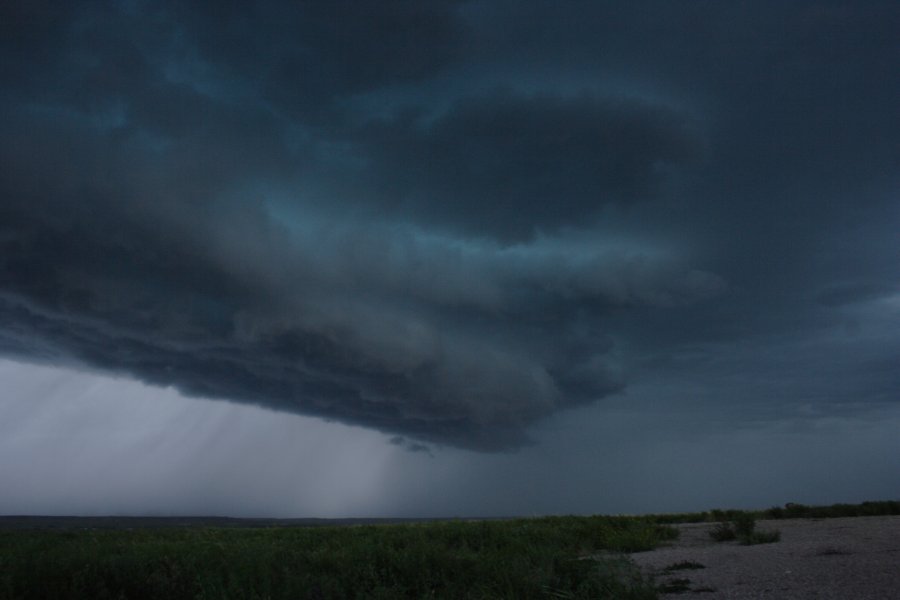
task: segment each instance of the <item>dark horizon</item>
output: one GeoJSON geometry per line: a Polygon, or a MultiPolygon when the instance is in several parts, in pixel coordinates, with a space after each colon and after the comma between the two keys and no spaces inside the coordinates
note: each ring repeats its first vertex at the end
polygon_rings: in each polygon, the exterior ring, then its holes
{"type": "Polygon", "coordinates": [[[545,518],[574,516],[625,517],[672,517],[668,522],[693,522],[703,515],[708,520],[716,520],[716,513],[728,514],[733,511],[749,511],[761,513],[763,519],[885,516],[900,514],[900,500],[869,500],[858,503],[838,503],[809,506],[792,502],[764,507],[739,508],[726,506],[681,512],[594,514],[561,514],[489,516],[464,515],[420,517],[375,517],[355,516],[333,517],[235,517],[220,515],[0,515],[0,530],[21,529],[64,529],[79,528],[98,529],[196,527],[309,527],[339,525],[407,524],[462,521],[500,521],[527,518],[545,518]]]}

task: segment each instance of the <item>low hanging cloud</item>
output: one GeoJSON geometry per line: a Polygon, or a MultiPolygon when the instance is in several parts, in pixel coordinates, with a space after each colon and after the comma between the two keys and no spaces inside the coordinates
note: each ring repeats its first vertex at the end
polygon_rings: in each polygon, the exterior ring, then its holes
{"type": "Polygon", "coordinates": [[[2,233],[5,283],[0,302],[0,345],[5,353],[42,360],[75,362],[178,388],[188,393],[247,402],[369,426],[423,440],[482,449],[499,449],[523,443],[527,425],[567,406],[598,399],[622,387],[602,324],[603,315],[633,305],[669,305],[695,301],[722,291],[720,279],[668,259],[612,245],[608,248],[569,247],[549,239],[512,247],[424,234],[408,226],[324,224],[302,233],[247,209],[217,216],[187,237],[174,230],[158,230],[158,220],[148,225],[123,214],[69,214],[65,226],[24,210],[8,211],[2,233]]]}

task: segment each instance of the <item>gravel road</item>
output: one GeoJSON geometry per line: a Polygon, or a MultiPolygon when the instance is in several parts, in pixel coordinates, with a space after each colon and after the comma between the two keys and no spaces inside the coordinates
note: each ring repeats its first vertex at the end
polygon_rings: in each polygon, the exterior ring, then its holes
{"type": "Polygon", "coordinates": [[[714,523],[676,525],[681,532],[680,538],[671,544],[653,551],[629,555],[645,572],[654,576],[659,584],[670,584],[675,591],[663,594],[663,598],[696,597],[704,600],[735,599],[900,600],[900,516],[824,519],[760,520],[757,524],[757,531],[781,530],[781,542],[748,546],[732,542],[714,542],[709,535],[714,523]],[[668,566],[688,562],[700,564],[703,568],[665,570],[668,566]]]}

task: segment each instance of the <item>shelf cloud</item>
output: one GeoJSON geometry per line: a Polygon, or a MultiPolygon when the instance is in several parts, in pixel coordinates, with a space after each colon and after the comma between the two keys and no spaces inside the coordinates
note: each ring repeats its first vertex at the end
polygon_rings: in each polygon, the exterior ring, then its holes
{"type": "MultiPolygon", "coordinates": [[[[553,414],[619,394],[647,369],[663,372],[690,352],[731,344],[765,354],[848,327],[896,319],[896,202],[899,86],[895,37],[900,16],[893,2],[760,4],[756,7],[642,2],[652,8],[568,7],[548,3],[460,2],[316,3],[46,2],[9,4],[0,10],[0,137],[0,352],[9,357],[89,368],[176,388],[187,394],[253,404],[378,429],[415,452],[432,443],[485,451],[508,450],[532,443],[531,427],[553,414]]],[[[898,389],[885,370],[852,373],[879,399],[898,389]]],[[[896,360],[898,346],[871,343],[872,365],[896,360]]],[[[708,376],[709,362],[688,363],[684,368],[708,376]]]]}

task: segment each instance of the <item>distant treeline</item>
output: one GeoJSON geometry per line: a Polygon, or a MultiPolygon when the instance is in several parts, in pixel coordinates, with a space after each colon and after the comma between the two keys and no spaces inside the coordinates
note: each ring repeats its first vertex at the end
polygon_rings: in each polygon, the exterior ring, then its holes
{"type": "Polygon", "coordinates": [[[830,518],[872,516],[900,515],[900,501],[868,501],[857,504],[836,504],[825,506],[811,506],[795,503],[788,503],[781,507],[777,506],[762,510],[713,509],[709,511],[690,513],[663,514],[649,516],[656,522],[662,524],[709,522],[730,521],[741,515],[750,515],[757,519],[830,518]]]}

